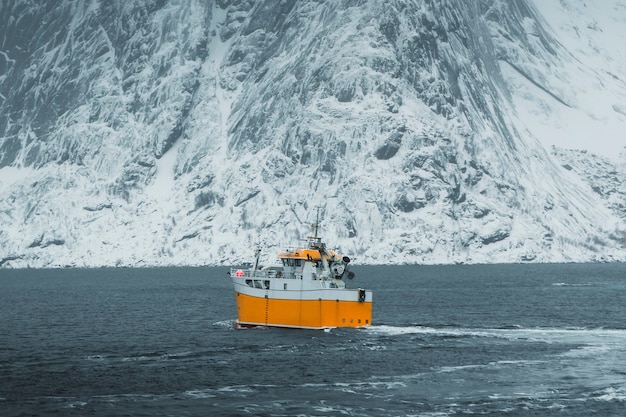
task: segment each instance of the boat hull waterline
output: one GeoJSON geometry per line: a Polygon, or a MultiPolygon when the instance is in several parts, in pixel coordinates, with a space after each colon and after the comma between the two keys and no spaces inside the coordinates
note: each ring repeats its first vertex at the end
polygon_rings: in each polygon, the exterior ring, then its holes
{"type": "Polygon", "coordinates": [[[372,291],[357,289],[330,289],[308,290],[301,291],[269,290],[248,287],[245,283],[235,283],[235,289],[238,314],[237,326],[288,327],[316,329],[343,327],[363,327],[371,325],[372,309],[372,291]],[[358,300],[364,290],[365,301],[358,300]]]}

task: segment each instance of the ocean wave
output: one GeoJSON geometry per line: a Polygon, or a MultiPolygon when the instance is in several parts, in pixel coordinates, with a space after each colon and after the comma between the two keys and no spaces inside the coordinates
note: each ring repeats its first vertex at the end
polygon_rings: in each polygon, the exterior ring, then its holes
{"type": "Polygon", "coordinates": [[[568,343],[588,345],[617,346],[626,345],[626,329],[586,328],[527,328],[512,326],[505,328],[454,328],[442,327],[438,328],[415,325],[411,326],[400,326],[379,325],[365,328],[369,334],[377,336],[397,336],[417,334],[446,337],[476,337],[504,339],[514,341],[518,340],[551,343],[568,343]]]}
{"type": "Polygon", "coordinates": [[[154,361],[171,360],[183,358],[188,357],[195,353],[191,351],[184,351],[182,352],[176,352],[172,353],[162,352],[149,352],[135,355],[127,356],[122,358],[122,362],[143,361],[154,361]]]}
{"type": "Polygon", "coordinates": [[[610,402],[615,401],[622,402],[626,402],[626,387],[621,387],[617,388],[613,387],[608,387],[596,393],[597,395],[593,397],[595,400],[602,401],[606,401],[610,402]]]}
{"type": "Polygon", "coordinates": [[[570,283],[560,282],[559,282],[552,283],[552,286],[561,287],[589,287],[596,286],[599,284],[597,283],[570,283]]]}
{"type": "Polygon", "coordinates": [[[84,401],[72,401],[68,403],[63,407],[66,408],[74,409],[77,408],[84,408],[88,403],[84,401]]]}
{"type": "Polygon", "coordinates": [[[492,369],[523,367],[545,364],[549,362],[542,360],[504,360],[500,361],[494,361],[481,364],[473,364],[453,366],[444,366],[435,370],[436,373],[442,373],[442,374],[476,370],[480,370],[489,368],[492,369]]]}
{"type": "Polygon", "coordinates": [[[217,397],[213,389],[204,389],[202,390],[189,390],[184,392],[183,395],[190,398],[197,399],[201,399],[212,398],[217,397]]]}
{"type": "Polygon", "coordinates": [[[119,355],[101,354],[94,354],[86,356],[85,359],[90,362],[112,363],[117,362],[152,362],[165,361],[189,358],[189,357],[193,357],[199,354],[198,352],[190,351],[180,351],[178,352],[145,352],[132,354],[128,354],[124,356],[119,355]]]}
{"type": "Polygon", "coordinates": [[[336,390],[344,392],[351,391],[358,391],[374,389],[375,390],[391,390],[405,387],[407,386],[406,382],[397,380],[398,376],[391,379],[381,378],[370,381],[359,381],[339,382],[317,383],[305,383],[297,385],[297,388],[314,389],[324,389],[324,388],[336,390]]]}
{"type": "Polygon", "coordinates": [[[393,336],[411,334],[440,334],[444,332],[442,329],[438,329],[430,327],[418,326],[401,326],[379,325],[376,325],[365,328],[364,330],[370,333],[388,336],[393,336]]]}

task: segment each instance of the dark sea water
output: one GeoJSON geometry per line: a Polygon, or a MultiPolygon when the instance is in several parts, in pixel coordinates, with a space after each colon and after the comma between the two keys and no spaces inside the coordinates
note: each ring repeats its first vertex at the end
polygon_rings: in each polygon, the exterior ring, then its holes
{"type": "Polygon", "coordinates": [[[354,267],[357,277],[352,285],[374,289],[374,325],[367,329],[335,329],[328,331],[273,329],[233,330],[236,313],[234,294],[224,268],[101,269],[89,270],[0,270],[0,416],[34,415],[135,416],[310,416],[552,416],[623,416],[626,412],[626,264],[585,264],[579,265],[409,266],[383,267],[354,267]]]}

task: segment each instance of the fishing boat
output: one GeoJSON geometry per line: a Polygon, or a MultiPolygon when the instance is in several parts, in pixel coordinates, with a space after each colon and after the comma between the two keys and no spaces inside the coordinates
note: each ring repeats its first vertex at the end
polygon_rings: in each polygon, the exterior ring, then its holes
{"type": "Polygon", "coordinates": [[[372,315],[372,291],[360,288],[350,289],[346,287],[346,279],[354,279],[354,273],[347,268],[351,258],[345,256],[341,256],[333,250],[328,249],[318,234],[319,217],[317,223],[312,226],[315,231],[313,236],[307,236],[305,247],[291,248],[281,252],[277,256],[278,264],[263,268],[259,264],[261,249],[257,247],[254,263],[248,267],[232,268],[229,273],[235,289],[238,317],[234,327],[280,327],[314,329],[321,329],[343,327],[366,327],[371,325],[372,315]]]}

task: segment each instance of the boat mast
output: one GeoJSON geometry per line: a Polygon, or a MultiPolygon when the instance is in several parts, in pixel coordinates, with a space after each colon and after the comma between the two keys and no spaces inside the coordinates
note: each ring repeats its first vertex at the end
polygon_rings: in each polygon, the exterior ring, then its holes
{"type": "Polygon", "coordinates": [[[309,248],[316,249],[319,253],[322,266],[322,270],[326,273],[327,276],[330,276],[330,266],[327,259],[327,256],[330,257],[325,248],[325,246],[321,239],[318,235],[319,224],[320,220],[320,208],[318,205],[316,215],[316,220],[315,224],[311,226],[315,230],[313,237],[309,236],[309,248]]]}
{"type": "Polygon", "coordinates": [[[314,225],[311,227],[315,229],[314,236],[315,241],[317,241],[318,237],[319,219],[319,211],[320,209],[318,205],[316,215],[316,221],[314,225]]]}
{"type": "Polygon", "coordinates": [[[254,271],[258,270],[260,254],[261,252],[261,248],[259,244],[255,250],[255,262],[253,267],[253,271],[254,271]]]}

